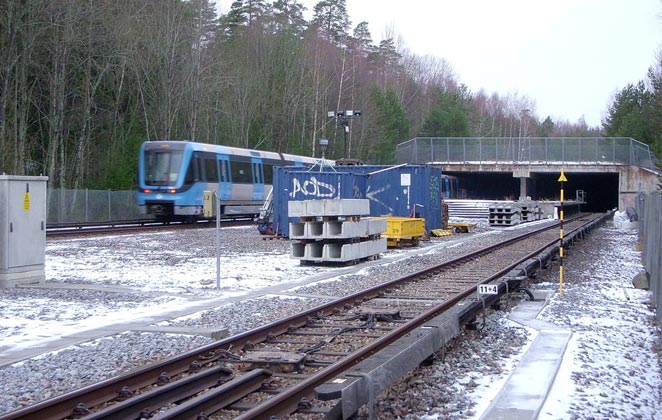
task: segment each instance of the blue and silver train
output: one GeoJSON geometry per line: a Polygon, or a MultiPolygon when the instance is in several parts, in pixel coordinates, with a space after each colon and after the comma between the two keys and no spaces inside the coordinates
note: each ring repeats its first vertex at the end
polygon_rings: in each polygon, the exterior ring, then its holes
{"type": "Polygon", "coordinates": [[[442,192],[443,198],[447,200],[452,199],[464,198],[464,192],[460,188],[459,181],[457,177],[450,175],[442,174],[442,192]]]}
{"type": "Polygon", "coordinates": [[[318,161],[314,158],[278,153],[199,143],[188,141],[149,141],[141,145],[139,157],[137,202],[144,214],[151,215],[160,220],[184,220],[191,221],[203,218],[203,191],[217,191],[220,197],[221,215],[256,215],[271,189],[274,166],[299,166],[312,165],[318,161]]]}

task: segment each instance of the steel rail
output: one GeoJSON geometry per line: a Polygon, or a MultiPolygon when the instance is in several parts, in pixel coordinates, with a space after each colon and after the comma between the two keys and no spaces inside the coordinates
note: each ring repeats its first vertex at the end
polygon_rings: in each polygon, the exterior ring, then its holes
{"type": "MultiPolygon", "coordinates": [[[[56,227],[48,226],[46,232],[47,237],[51,238],[90,235],[105,233],[118,233],[137,232],[146,230],[167,229],[184,229],[207,228],[215,227],[207,221],[201,221],[193,223],[175,222],[161,222],[152,220],[150,221],[136,221],[81,224],[68,225],[65,227],[56,227]]],[[[226,219],[222,221],[224,227],[233,226],[241,226],[254,224],[254,222],[247,220],[226,219]]]]}
{"type": "MultiPolygon", "coordinates": [[[[486,253],[493,249],[515,242],[535,234],[556,228],[559,224],[553,224],[529,233],[518,235],[499,244],[490,246],[408,275],[364,290],[254,329],[143,367],[126,375],[118,376],[0,416],[0,420],[26,419],[31,420],[62,419],[71,415],[74,408],[80,404],[89,407],[94,407],[109,401],[108,395],[115,395],[125,387],[132,391],[140,390],[157,383],[160,376],[174,377],[187,372],[195,365],[210,365],[225,358],[228,349],[235,351],[243,349],[246,345],[266,341],[269,336],[286,333],[291,326],[298,327],[305,326],[311,316],[319,314],[330,315],[336,308],[351,304],[359,304],[368,299],[378,297],[384,289],[408,282],[414,278],[430,274],[440,269],[486,253]]],[[[385,346],[385,339],[381,339],[362,350],[361,357],[366,358],[369,352],[374,352],[385,346]]],[[[451,302],[462,299],[457,295],[451,302]]],[[[395,333],[390,333],[388,337],[395,337],[395,333]]],[[[423,316],[432,317],[428,312],[423,316]]],[[[553,242],[559,243],[557,237],[553,242]]],[[[470,291],[476,291],[473,286],[470,291]]]]}
{"type": "MultiPolygon", "coordinates": [[[[558,238],[554,238],[502,269],[443,302],[433,307],[374,341],[345,357],[338,362],[314,374],[308,378],[289,388],[236,417],[235,420],[266,420],[288,416],[297,410],[299,402],[303,399],[312,399],[314,395],[314,388],[329,381],[358,363],[391,344],[400,338],[451,308],[474,293],[478,284],[484,284],[500,278],[525,261],[551,246],[558,243],[558,238]]],[[[592,220],[572,230],[577,230],[594,221],[592,220]]],[[[530,235],[520,235],[519,239],[523,236],[532,236],[530,235]]]]}
{"type": "MultiPolygon", "coordinates": [[[[154,419],[163,420],[186,420],[199,418],[201,413],[212,413],[229,406],[234,402],[247,395],[260,389],[266,379],[268,379],[272,374],[269,370],[263,369],[255,369],[237,378],[236,383],[230,383],[223,385],[181,404],[176,407],[154,417],[154,419]]],[[[114,418],[110,416],[109,420],[114,418]]]]}
{"type": "Polygon", "coordinates": [[[219,366],[195,373],[175,382],[169,383],[164,379],[164,384],[144,393],[134,396],[127,387],[118,395],[121,402],[87,415],[85,420],[95,420],[116,418],[128,419],[141,417],[144,410],[151,411],[159,408],[171,401],[176,397],[181,398],[194,395],[220,383],[229,381],[234,375],[233,371],[225,367],[219,366]]]}

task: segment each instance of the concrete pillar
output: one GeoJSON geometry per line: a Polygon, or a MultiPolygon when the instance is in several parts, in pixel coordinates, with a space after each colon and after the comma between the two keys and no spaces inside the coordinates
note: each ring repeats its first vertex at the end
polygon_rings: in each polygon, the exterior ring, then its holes
{"type": "Polygon", "coordinates": [[[525,200],[528,194],[527,187],[527,182],[528,178],[524,177],[520,177],[520,190],[519,199],[521,200],[525,200]]]}
{"type": "Polygon", "coordinates": [[[525,200],[528,194],[527,187],[527,181],[530,176],[530,171],[528,167],[523,168],[515,168],[513,171],[513,177],[520,178],[520,189],[519,200],[525,200]]]}

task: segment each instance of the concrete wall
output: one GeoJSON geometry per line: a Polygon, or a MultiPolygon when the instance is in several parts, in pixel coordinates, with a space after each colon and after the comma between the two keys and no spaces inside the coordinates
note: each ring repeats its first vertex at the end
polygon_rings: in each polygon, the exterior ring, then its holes
{"type": "Polygon", "coordinates": [[[653,303],[656,309],[656,316],[658,320],[662,319],[662,249],[659,244],[662,239],[662,220],[659,215],[662,211],[662,194],[659,192],[638,196],[636,203],[639,220],[639,232],[640,242],[643,247],[643,255],[644,265],[650,285],[653,303]]]}
{"type": "Polygon", "coordinates": [[[619,182],[619,210],[623,210],[629,207],[635,207],[637,194],[642,193],[648,194],[656,191],[658,182],[660,182],[658,175],[650,170],[632,166],[627,166],[620,171],[619,182]]]}

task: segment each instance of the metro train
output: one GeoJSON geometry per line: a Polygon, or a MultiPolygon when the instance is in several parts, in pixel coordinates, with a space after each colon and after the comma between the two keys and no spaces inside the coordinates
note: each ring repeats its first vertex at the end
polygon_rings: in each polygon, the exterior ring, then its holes
{"type": "Polygon", "coordinates": [[[313,158],[288,154],[206,144],[189,141],[147,141],[142,144],[139,152],[137,202],[143,214],[152,215],[157,219],[167,221],[173,220],[192,221],[203,218],[203,191],[217,191],[219,195],[222,215],[257,215],[271,188],[274,166],[303,166],[315,164],[318,160],[313,158]]]}
{"type": "Polygon", "coordinates": [[[464,198],[464,192],[460,189],[459,180],[457,177],[450,175],[442,174],[442,194],[444,199],[451,199],[464,198]]]}

